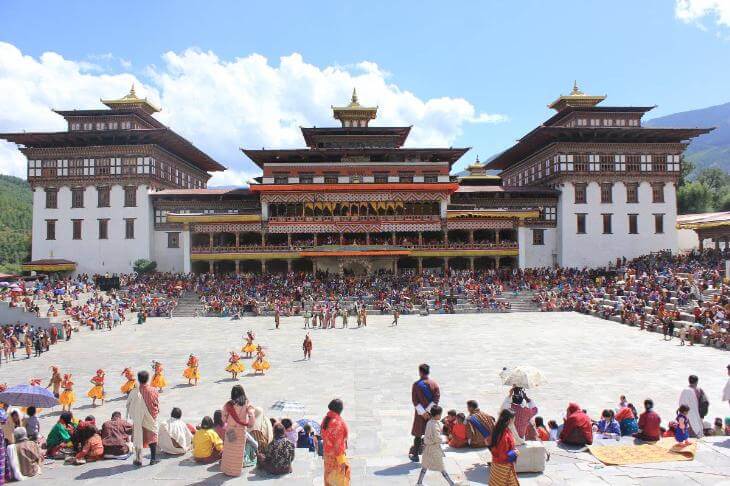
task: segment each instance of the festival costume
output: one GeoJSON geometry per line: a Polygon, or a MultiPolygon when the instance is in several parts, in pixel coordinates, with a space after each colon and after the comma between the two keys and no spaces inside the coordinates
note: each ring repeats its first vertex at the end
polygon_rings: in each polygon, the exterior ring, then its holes
{"type": "Polygon", "coordinates": [[[260,372],[262,373],[270,368],[270,364],[265,358],[265,354],[260,346],[259,347],[257,353],[257,357],[252,366],[256,372],[260,372]]]}
{"type": "Polygon", "coordinates": [[[240,357],[236,352],[231,352],[229,359],[229,365],[225,369],[227,372],[236,374],[241,373],[245,370],[244,364],[240,362],[240,357]]]}
{"type": "Polygon", "coordinates": [[[51,366],[52,375],[48,384],[46,388],[52,387],[54,396],[58,398],[60,394],[61,382],[63,381],[62,376],[58,367],[59,366],[51,366]]]}
{"type": "Polygon", "coordinates": [[[200,379],[199,364],[199,359],[191,354],[187,362],[187,367],[184,371],[183,375],[186,379],[191,380],[196,380],[196,381],[200,379]]]}
{"type": "Polygon", "coordinates": [[[225,446],[223,450],[221,464],[221,472],[228,476],[235,477],[240,476],[243,464],[247,430],[249,426],[253,425],[255,421],[254,411],[253,407],[248,404],[241,406],[229,400],[222,409],[222,419],[225,424],[225,435],[224,440],[225,446]]]}
{"type": "Polygon", "coordinates": [[[121,374],[125,377],[127,381],[121,386],[120,391],[124,394],[129,394],[136,386],[136,382],[135,377],[131,368],[125,368],[121,374]]]}
{"type": "Polygon", "coordinates": [[[104,386],[105,374],[103,370],[99,369],[94,377],[89,381],[94,385],[87,394],[88,397],[94,399],[99,399],[103,401],[105,396],[104,390],[104,386]]]}
{"type": "Polygon", "coordinates": [[[246,339],[247,343],[242,347],[241,351],[248,354],[249,356],[253,353],[257,351],[257,346],[254,342],[255,338],[255,334],[251,330],[247,331],[247,335],[246,339]]]}
{"type": "Polygon", "coordinates": [[[508,428],[503,431],[501,436],[492,449],[492,462],[490,466],[489,486],[519,486],[519,482],[514,465],[517,459],[517,455],[515,451],[515,443],[511,432],[508,428]]]}
{"type": "Polygon", "coordinates": [[[425,431],[427,421],[422,417],[425,413],[430,411],[433,406],[438,404],[440,399],[440,390],[437,383],[429,378],[419,380],[412,385],[412,401],[414,408],[414,416],[411,434],[414,438],[413,445],[410,450],[409,455],[412,459],[417,460],[418,455],[420,455],[422,446],[422,437],[425,431]]]}
{"type": "Polygon", "coordinates": [[[76,401],[75,394],[73,391],[73,387],[74,383],[71,380],[71,374],[65,374],[61,386],[64,391],[60,395],[59,399],[59,403],[65,408],[66,407],[70,408],[76,401]]]}
{"type": "Polygon", "coordinates": [[[156,361],[153,361],[153,366],[154,374],[150,384],[153,387],[161,390],[163,388],[167,386],[167,382],[165,379],[163,372],[163,368],[162,364],[156,361]]]}
{"type": "Polygon", "coordinates": [[[340,415],[332,411],[328,411],[327,415],[329,422],[326,428],[321,426],[321,432],[323,443],[324,475],[324,486],[349,486],[351,471],[346,454],[348,435],[348,429],[347,425],[340,415]]]}

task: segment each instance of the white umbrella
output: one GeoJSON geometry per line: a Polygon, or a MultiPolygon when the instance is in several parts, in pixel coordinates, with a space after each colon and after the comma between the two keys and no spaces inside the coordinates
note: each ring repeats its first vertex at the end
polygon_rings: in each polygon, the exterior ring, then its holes
{"type": "Polygon", "coordinates": [[[305,409],[304,405],[300,402],[291,400],[278,400],[271,406],[271,410],[275,412],[279,417],[284,418],[302,417],[304,415],[305,409]]]}
{"type": "Polygon", "coordinates": [[[500,373],[500,377],[504,385],[516,386],[527,389],[534,388],[547,382],[541,372],[535,367],[522,365],[511,369],[505,369],[500,373]]]}

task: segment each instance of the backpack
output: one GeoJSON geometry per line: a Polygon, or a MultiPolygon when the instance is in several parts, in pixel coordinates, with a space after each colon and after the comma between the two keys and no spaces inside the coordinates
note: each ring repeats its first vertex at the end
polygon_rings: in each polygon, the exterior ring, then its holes
{"type": "Polygon", "coordinates": [[[698,411],[702,419],[708,414],[709,405],[709,401],[704,391],[705,390],[700,389],[698,395],[698,411]]]}

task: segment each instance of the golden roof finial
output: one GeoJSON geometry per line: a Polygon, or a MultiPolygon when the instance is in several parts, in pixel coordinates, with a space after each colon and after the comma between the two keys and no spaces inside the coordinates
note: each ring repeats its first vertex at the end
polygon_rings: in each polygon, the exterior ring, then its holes
{"type": "Polygon", "coordinates": [[[579,89],[577,84],[577,80],[574,80],[574,83],[573,88],[570,94],[571,95],[575,96],[576,95],[583,95],[584,93],[579,89]]]}
{"type": "Polygon", "coordinates": [[[139,98],[136,94],[135,84],[132,83],[129,93],[119,99],[101,99],[101,102],[110,108],[116,108],[132,106],[137,106],[142,108],[150,114],[160,111],[160,109],[149,102],[146,97],[144,98],[139,98]]]}
{"type": "Polygon", "coordinates": [[[136,84],[132,83],[128,97],[133,98],[137,98],[135,90],[135,85],[136,84]]]}
{"type": "Polygon", "coordinates": [[[356,105],[359,104],[358,101],[358,99],[355,86],[354,88],[353,86],[353,91],[352,95],[351,102],[352,105],[356,105]]]}
{"type": "Polygon", "coordinates": [[[548,105],[548,107],[557,110],[555,111],[560,111],[568,107],[592,107],[604,100],[607,96],[597,96],[587,95],[578,87],[577,80],[574,80],[573,87],[569,95],[560,95],[555,101],[548,105]]]}

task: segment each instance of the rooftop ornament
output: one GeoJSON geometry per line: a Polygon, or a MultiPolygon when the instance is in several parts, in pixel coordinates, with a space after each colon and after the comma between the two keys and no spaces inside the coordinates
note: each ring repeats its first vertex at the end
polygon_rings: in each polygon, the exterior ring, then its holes
{"type": "Polygon", "coordinates": [[[161,109],[154,105],[145,98],[139,98],[136,94],[134,83],[132,84],[129,93],[121,98],[117,99],[102,99],[100,100],[103,104],[112,109],[119,108],[139,107],[150,114],[161,111],[161,109]]]}
{"type": "Polygon", "coordinates": [[[578,88],[577,81],[574,81],[573,88],[569,95],[560,95],[555,101],[547,106],[559,112],[568,107],[583,107],[583,108],[595,106],[606,99],[607,95],[599,96],[595,96],[587,95],[578,88]]]}

